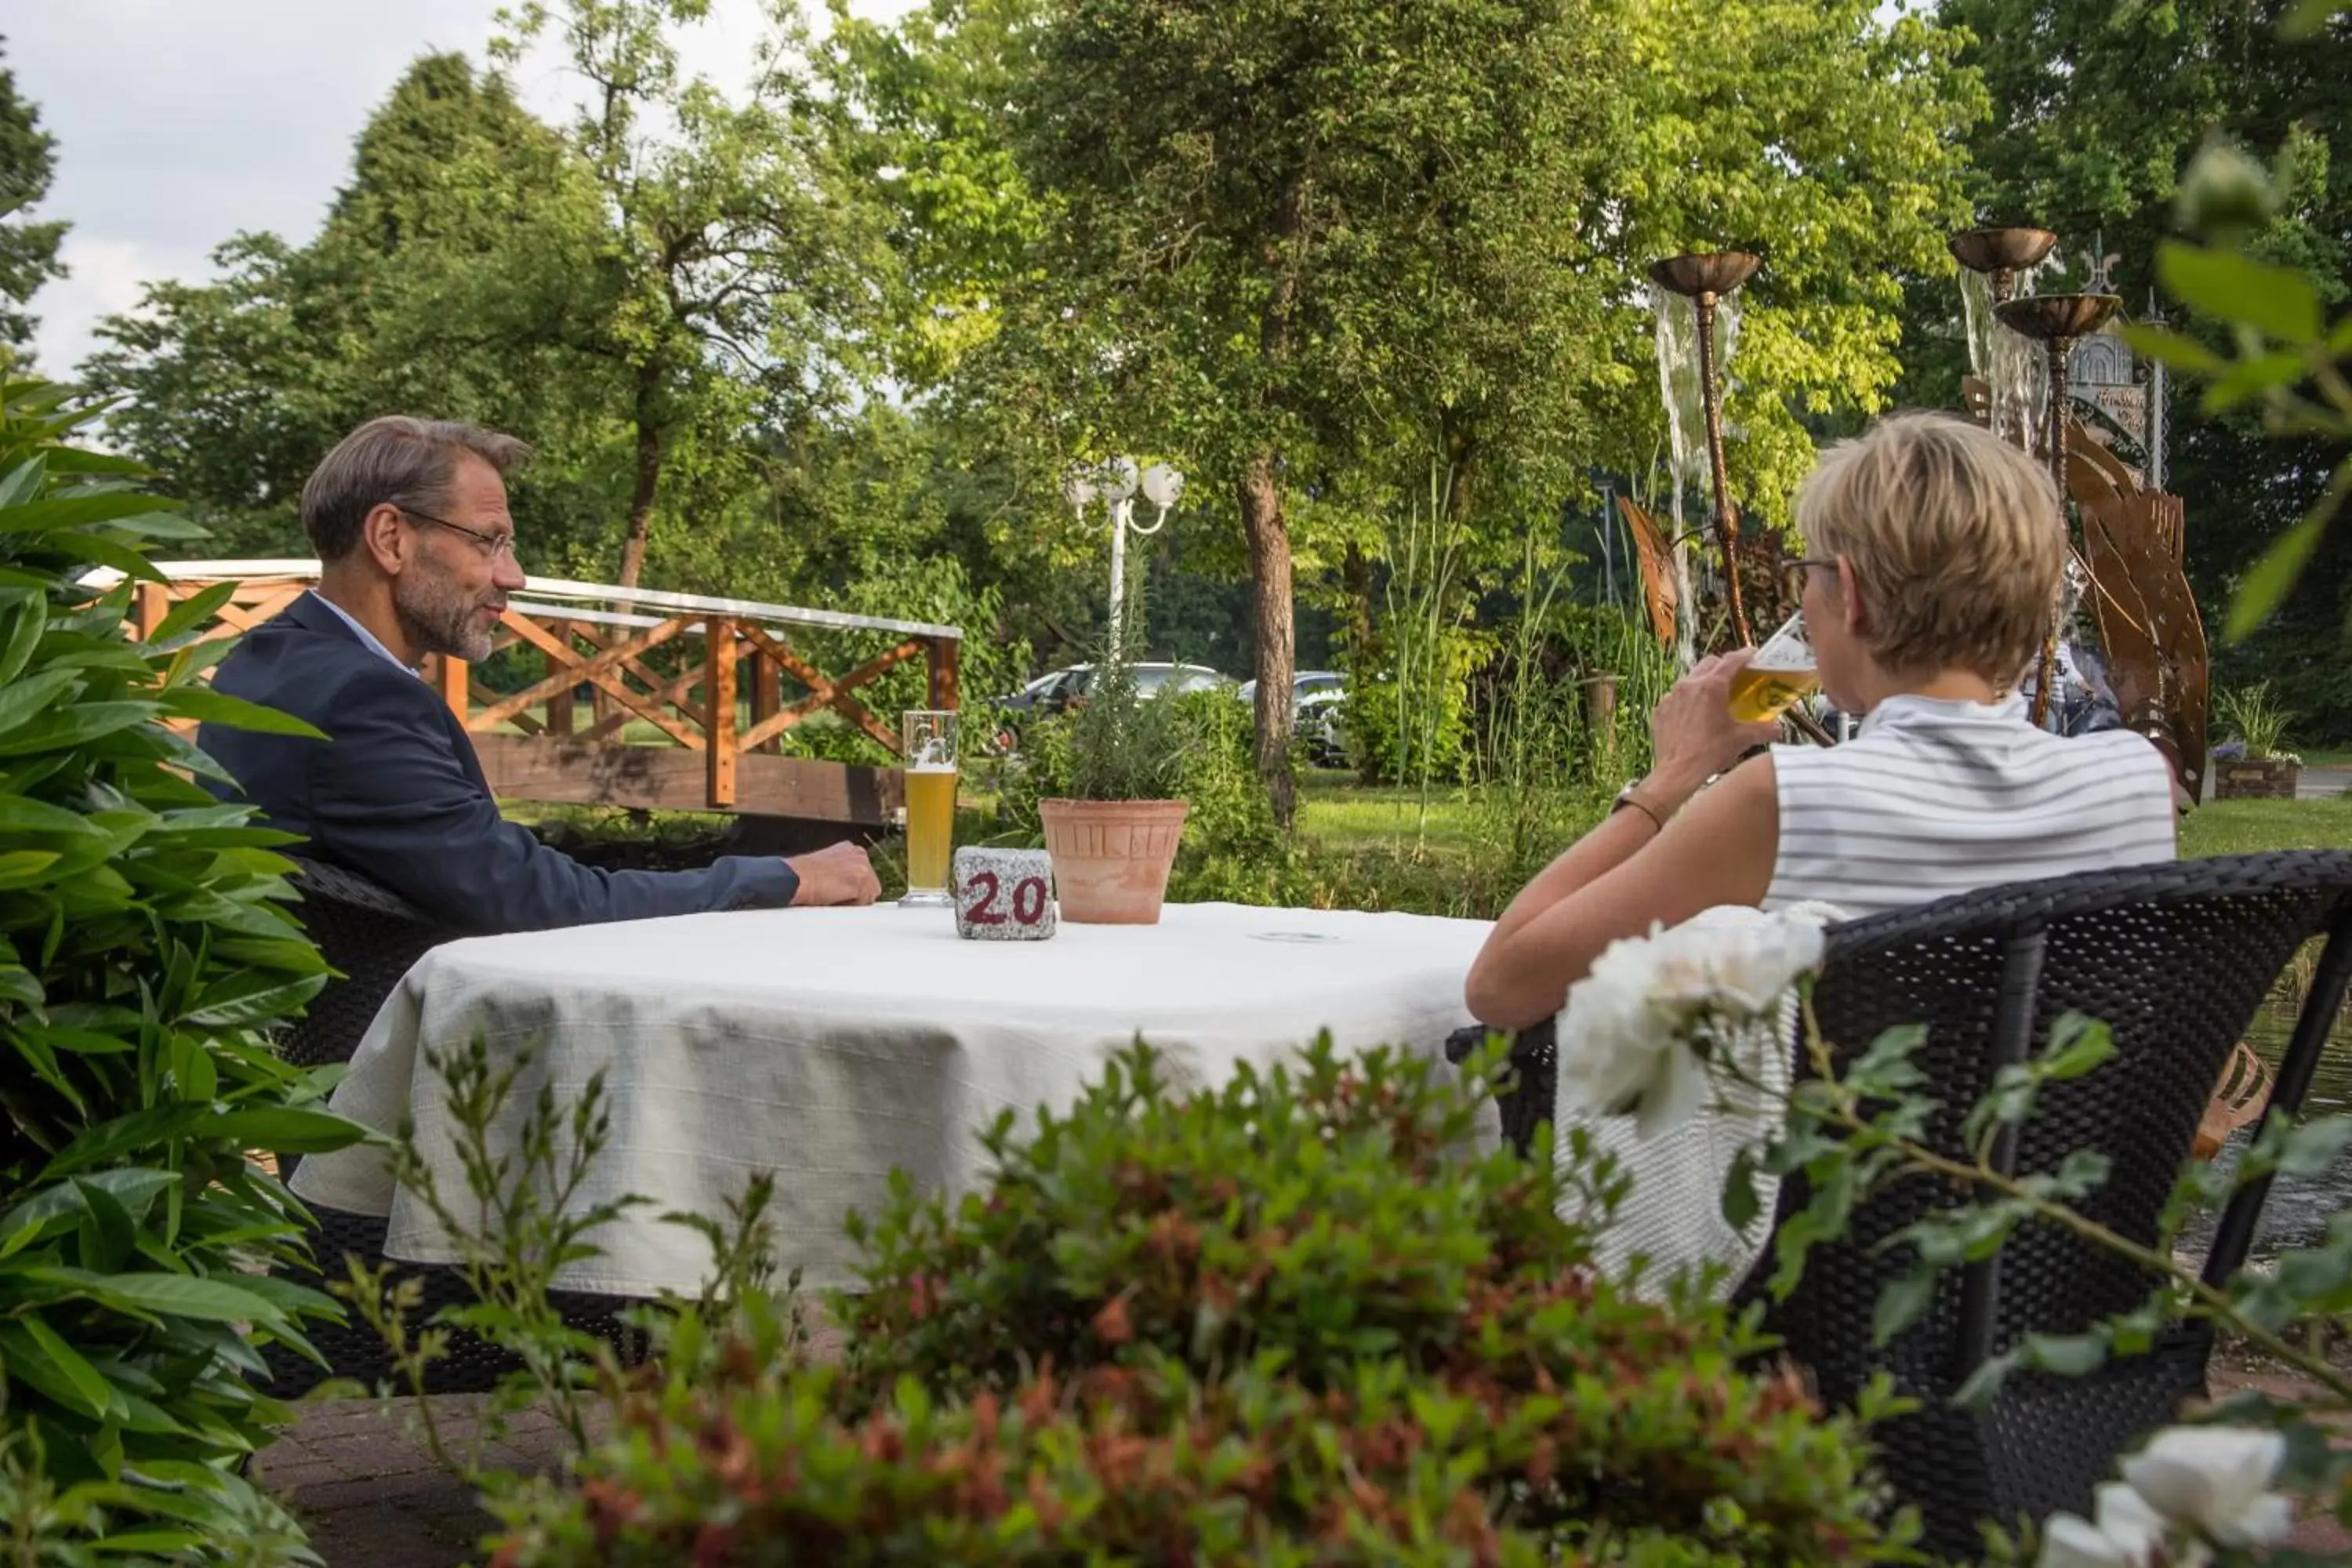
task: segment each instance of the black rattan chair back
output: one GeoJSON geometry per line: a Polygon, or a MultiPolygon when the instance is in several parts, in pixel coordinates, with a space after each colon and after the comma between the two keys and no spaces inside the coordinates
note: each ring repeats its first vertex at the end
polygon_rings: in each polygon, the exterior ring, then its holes
{"type": "MultiPolygon", "coordinates": [[[[2111,1173],[2082,1210],[2126,1237],[2149,1243],[2224,1062],[2287,962],[2312,938],[2329,939],[2273,1089],[2270,1117],[2297,1112],[2352,973],[2352,852],[2288,852],[2132,868],[2000,887],[1833,927],[1814,1006],[1824,1036],[1842,1058],[1862,1052],[1889,1027],[1927,1025],[1916,1061],[1942,1108],[1926,1131],[1932,1147],[1966,1159],[1960,1123],[2002,1065],[2043,1049],[2053,1023],[2070,1011],[2104,1020],[2115,1033],[2116,1056],[2087,1077],[2046,1089],[2030,1122],[1995,1152],[2011,1173],[2049,1173],[2079,1149],[2105,1154],[2111,1173]]],[[[1774,1303],[1762,1288],[1774,1262],[1768,1254],[1739,1295],[1766,1303],[1767,1322],[1832,1405],[1848,1405],[1873,1374],[1885,1372],[1923,1408],[1876,1428],[1884,1468],[1900,1494],[1923,1510],[1930,1551],[1966,1556],[1978,1549],[1976,1521],[2084,1509],[2119,1453],[2202,1390],[2209,1342],[2200,1331],[2177,1331],[2153,1351],[2079,1379],[2021,1373],[1985,1410],[1961,1411],[1950,1400],[1983,1362],[2032,1334],[2067,1334],[2146,1301],[2151,1280],[2134,1267],[2053,1226],[2027,1226],[1992,1258],[1942,1279],[1923,1319],[1885,1347],[1871,1342],[1879,1293],[1907,1260],[1883,1242],[1955,1194],[1924,1181],[1901,1184],[1857,1207],[1843,1238],[1814,1247],[1792,1295],[1774,1303]]],[[[1504,1108],[1506,1127],[1521,1144],[1550,1110],[1555,1068],[1550,1027],[1523,1032],[1513,1051],[1521,1079],[1504,1108]]],[[[2219,1225],[2205,1271],[2218,1280],[2242,1265],[2267,1190],[2266,1183],[2241,1192],[2219,1225]]],[[[1803,1182],[1784,1183],[1777,1216],[1784,1222],[1807,1203],[1803,1182]]]]}
{"type": "MultiPolygon", "coordinates": [[[[304,898],[294,911],[341,978],[330,982],[279,1043],[284,1059],[304,1068],[350,1061],[379,1009],[415,963],[433,947],[463,934],[437,923],[373,881],[325,863],[297,858],[296,886],[304,898]]],[[[383,1340],[354,1315],[347,1325],[315,1324],[310,1337],[331,1366],[329,1372],[274,1349],[268,1353],[273,1394],[292,1398],[326,1377],[351,1378],[373,1387],[393,1374],[383,1340]]],[[[284,1270],[289,1279],[318,1290],[347,1278],[347,1254],[372,1268],[384,1263],[385,1219],[320,1207],[310,1242],[318,1268],[284,1270]]],[[[470,1334],[452,1334],[446,1356],[431,1365],[430,1393],[485,1392],[520,1363],[470,1334]]],[[[631,1354],[641,1353],[640,1339],[614,1315],[631,1303],[614,1298],[559,1293],[552,1299],[567,1325],[606,1340],[631,1354]]],[[[450,1268],[402,1264],[395,1272],[420,1284],[424,1299],[409,1314],[412,1328],[421,1327],[441,1308],[476,1300],[461,1273],[450,1268]]],[[[280,1155],[281,1173],[290,1180],[296,1162],[280,1155]]]]}
{"type": "Polygon", "coordinates": [[[303,899],[294,912],[339,977],[330,982],[281,1041],[280,1053],[289,1063],[305,1068],[349,1061],[378,1010],[405,973],[427,950],[461,933],[434,921],[393,893],[368,879],[323,862],[297,858],[294,883],[303,899]]]}
{"type": "MultiPolygon", "coordinates": [[[[2011,1173],[2052,1173],[2071,1152],[2095,1149],[2111,1163],[2106,1182],[2078,1208],[2125,1237],[2148,1245],[2227,1058],[2287,962],[2314,936],[2333,937],[2273,1090],[2272,1115],[2298,1110],[2352,967],[2352,853],[2277,854],[2147,867],[1995,889],[1837,927],[1814,1004],[1824,1038],[1848,1058],[1893,1026],[1925,1022],[1927,1036],[1916,1058],[1942,1107],[1926,1131],[1931,1147],[1965,1158],[1960,1123],[2001,1066],[2043,1049],[2052,1026],[2069,1011],[2103,1019],[2115,1033],[2116,1057],[2086,1077],[2046,1087],[2030,1121],[1993,1152],[2011,1173]]],[[[1883,1348],[1870,1342],[1880,1290],[1906,1259],[1883,1243],[1952,1194],[1926,1181],[1895,1185],[1857,1208],[1845,1237],[1814,1249],[1790,1298],[1768,1306],[1767,1321],[1831,1402],[1846,1404],[1881,1370],[1924,1408],[1879,1429],[1888,1470],[1927,1517],[1931,1549],[1963,1553],[1976,1545],[1975,1520],[2085,1508],[2118,1453],[2203,1390],[2208,1342],[2200,1331],[2179,1331],[2152,1352],[2083,1378],[2019,1373],[1983,1411],[1961,1411],[1949,1401],[1983,1362],[2032,1334],[2069,1334],[2145,1303],[2153,1280],[2130,1263],[2054,1226],[2025,1226],[1994,1258],[1943,1279],[1923,1320],[1883,1348]]],[[[2221,1279],[2242,1264],[2264,1193],[2250,1189],[2225,1216],[2206,1268],[2221,1279]]],[[[1784,1185],[1779,1215],[1794,1215],[1808,1196],[1801,1180],[1784,1185]]]]}

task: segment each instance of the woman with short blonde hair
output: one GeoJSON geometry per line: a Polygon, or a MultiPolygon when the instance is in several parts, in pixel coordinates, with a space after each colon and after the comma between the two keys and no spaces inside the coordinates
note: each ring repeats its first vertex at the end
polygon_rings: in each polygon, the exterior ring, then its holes
{"type": "Polygon", "coordinates": [[[1660,702],[1652,716],[1656,765],[1619,795],[1616,809],[1528,885],[1496,924],[1465,984],[1469,1010],[1490,1026],[1518,1029],[1551,1016],[1607,943],[1729,904],[1770,910],[1821,901],[1855,917],[2008,881],[2174,857],[2170,767],[2147,739],[2124,730],[2064,740],[2032,725],[2015,688],[2056,616],[2067,552],[2059,496],[2042,468],[1986,430],[1950,416],[1906,413],[1827,450],[1796,498],[1803,621],[1825,694],[1841,711],[1866,715],[1856,738],[1836,748],[1778,745],[1739,763],[1741,754],[1777,737],[1777,725],[1736,722],[1728,697],[1750,649],[1701,660],[1660,702]]]}
{"type": "Polygon", "coordinates": [[[1908,414],[1884,420],[1864,437],[1831,447],[1798,492],[1794,520],[1810,558],[1848,562],[1864,612],[1868,653],[1885,670],[1921,672],[1950,668],[1969,669],[2005,689],[2039,653],[2060,601],[2067,545],[2059,497],[2044,467],[1982,428],[1946,416],[1908,414]]]}

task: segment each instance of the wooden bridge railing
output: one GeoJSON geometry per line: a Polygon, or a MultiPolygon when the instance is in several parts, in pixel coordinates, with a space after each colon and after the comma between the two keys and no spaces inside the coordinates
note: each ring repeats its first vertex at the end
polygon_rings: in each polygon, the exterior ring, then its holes
{"type": "MultiPolygon", "coordinates": [[[[471,734],[494,792],[511,798],[669,809],[724,810],[876,826],[889,823],[904,798],[899,770],[781,755],[785,731],[822,713],[838,717],[894,755],[900,750],[895,713],[877,713],[865,700],[881,675],[917,658],[926,661],[928,706],[956,708],[961,634],[958,628],[743,601],[534,577],[508,605],[492,651],[520,650],[539,676],[516,690],[491,690],[466,660],[433,658],[423,671],[471,734]],[[810,633],[882,634],[889,645],[844,674],[831,675],[789,639],[810,633]],[[583,686],[593,693],[586,715],[576,699],[583,686]],[[631,737],[631,725],[655,732],[644,742],[631,737]]],[[[218,614],[219,625],[240,632],[274,616],[316,581],[316,563],[301,561],[168,563],[165,583],[138,584],[133,618],[143,635],[180,599],[223,580],[238,585],[218,614]]]]}

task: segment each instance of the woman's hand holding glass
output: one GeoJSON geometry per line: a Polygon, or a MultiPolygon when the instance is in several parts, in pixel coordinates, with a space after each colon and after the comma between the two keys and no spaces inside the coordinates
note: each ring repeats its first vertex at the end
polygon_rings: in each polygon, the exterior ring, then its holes
{"type": "Polygon", "coordinates": [[[1635,787],[1642,803],[1663,819],[1680,808],[1711,778],[1729,768],[1748,750],[1780,738],[1777,720],[1743,723],[1733,717],[1731,696],[1735,681],[1755,657],[1757,650],[1745,648],[1700,659],[1657,704],[1650,717],[1655,763],[1650,773],[1635,787]]]}

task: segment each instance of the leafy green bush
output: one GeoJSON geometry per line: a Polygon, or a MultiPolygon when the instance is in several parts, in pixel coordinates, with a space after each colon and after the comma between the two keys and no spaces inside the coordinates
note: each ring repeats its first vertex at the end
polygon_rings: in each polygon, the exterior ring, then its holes
{"type": "MultiPolygon", "coordinates": [[[[153,1510],[142,1488],[122,1481],[86,1480],[60,1489],[51,1478],[26,1465],[26,1445],[12,1436],[0,1450],[0,1561],[15,1568],[133,1568],[162,1562],[186,1563],[186,1531],[174,1526],[123,1528],[153,1510]]],[[[229,1568],[278,1568],[320,1564],[298,1522],[266,1494],[241,1487],[218,1499],[217,1507],[234,1518],[229,1529],[208,1539],[206,1562],[229,1568]]]]}
{"type": "MultiPolygon", "coordinates": [[[[865,1289],[832,1304],[848,1336],[848,1394],[883,1404],[904,1380],[960,1397],[1016,1388],[1032,1371],[1178,1362],[1212,1383],[1225,1370],[1262,1364],[1347,1411],[1372,1368],[1430,1401],[1473,1397],[1488,1433],[1487,1468],[1456,1472],[1494,1515],[1580,1540],[1662,1531],[1746,1561],[1839,1561],[1834,1538],[1865,1557],[1879,1540],[1861,1477],[1864,1450],[1851,1424],[1821,1418],[1793,1382],[1741,1372],[1740,1358],[1759,1348],[1717,1310],[1677,1295],[1671,1309],[1638,1300],[1591,1272],[1587,1234],[1557,1216],[1564,1181],[1549,1157],[1472,1156],[1475,1095],[1419,1058],[1382,1052],[1343,1062],[1324,1044],[1295,1068],[1237,1072],[1221,1089],[1192,1095],[1148,1047],[1131,1053],[1066,1117],[1041,1115],[1034,1138],[1002,1118],[985,1140],[998,1175],[988,1192],[954,1205],[905,1192],[872,1226],[852,1222],[868,1252],[865,1289]]],[[[1403,1420],[1409,1447],[1442,1441],[1447,1421],[1433,1411],[1403,1420]]],[[[1591,1174],[1596,1192],[1615,1183],[1611,1170],[1591,1174]]]]}
{"type": "Polygon", "coordinates": [[[1464,628],[1451,628],[1433,652],[1426,679],[1400,683],[1395,669],[1388,664],[1349,658],[1348,697],[1339,723],[1349,759],[1366,784],[1459,783],[1470,763],[1473,720],[1470,698],[1471,676],[1493,653],[1493,638],[1464,628]]]}
{"type": "Polygon", "coordinates": [[[295,1246],[297,1207],[277,1179],[246,1160],[249,1148],[310,1152],[353,1142],[362,1130],[318,1107],[308,1078],[278,1061],[267,1032],[315,994],[327,969],[288,910],[280,835],[250,826],[248,809],[218,804],[190,775],[218,776],[217,767],[161,721],[171,717],[284,726],[289,721],[208,691],[197,679],[226,645],[196,640],[224,594],[191,598],[142,647],[125,634],[131,584],[100,595],[77,582],[95,563],[149,577],[148,542],[191,535],[163,500],[136,493],[132,465],[67,444],[91,412],[69,407],[64,389],[20,380],[0,386],[0,1367],[5,1367],[5,1429],[36,1475],[63,1489],[100,1488],[104,1503],[75,1513],[88,1529],[120,1531],[110,1549],[205,1556],[228,1550],[265,1506],[233,1468],[285,1414],[246,1384],[268,1340],[301,1345],[300,1318],[338,1310],[324,1298],[250,1271],[295,1246]]]}
{"type": "MultiPolygon", "coordinates": [[[[1537,1535],[1501,1524],[1460,1485],[1460,1473],[1528,1466],[1530,1416],[1498,1426],[1476,1396],[1428,1393],[1377,1368],[1321,1396],[1261,1365],[1203,1386],[1164,1360],[1145,1368],[1096,1367],[1064,1380],[1045,1372],[966,1405],[937,1402],[910,1383],[888,1405],[846,1420],[835,1413],[830,1373],[775,1373],[751,1357],[719,1386],[675,1382],[632,1408],[574,1507],[540,1498],[508,1510],[519,1528],[490,1559],[494,1568],[755,1563],[1019,1564],[1244,1563],[1362,1568],[1479,1563],[1526,1568],[1549,1562],[1537,1535]]],[[[1646,1532],[1627,1545],[1650,1563],[1733,1563],[1646,1532]]]]}
{"type": "Polygon", "coordinates": [[[1165,700],[1177,710],[1184,738],[1179,789],[1189,804],[1186,829],[1171,878],[1170,897],[1178,901],[1222,900],[1261,905],[1312,902],[1311,854],[1297,839],[1282,831],[1257,770],[1254,710],[1223,689],[1210,689],[1165,700]]]}
{"type": "MultiPolygon", "coordinates": [[[[998,1176],[954,1206],[901,1185],[888,1213],[851,1228],[866,1247],[865,1289],[829,1301],[847,1344],[838,1368],[797,1368],[774,1315],[754,1303],[748,1330],[713,1353],[688,1329],[670,1343],[669,1370],[622,1393],[616,1430],[580,1468],[577,1488],[510,1497],[500,1564],[768,1562],[1435,1563],[1591,1561],[1705,1564],[1881,1561],[1901,1556],[1909,1523],[1882,1524],[1856,1421],[1821,1415],[1795,1375],[1742,1370],[1758,1343],[1719,1310],[1677,1292],[1668,1306],[1641,1301],[1591,1274],[1586,1235],[1556,1217],[1562,1180],[1549,1160],[1472,1152],[1475,1090],[1390,1052],[1342,1063],[1325,1044],[1296,1068],[1241,1074],[1221,1090],[1187,1095],[1170,1063],[1139,1045],[1067,1116],[1043,1114],[1026,1137],[1007,1115],[986,1136],[998,1176]]],[[[1586,1184],[1597,1198],[1618,1184],[1601,1166],[1586,1184]]]]}

